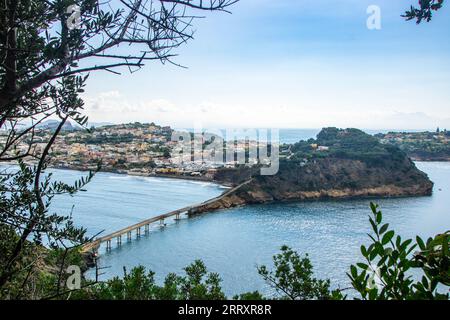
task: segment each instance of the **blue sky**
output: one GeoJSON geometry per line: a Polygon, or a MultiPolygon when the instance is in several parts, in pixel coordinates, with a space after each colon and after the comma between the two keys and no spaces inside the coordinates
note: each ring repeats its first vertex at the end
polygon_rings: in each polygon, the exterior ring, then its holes
{"type": "Polygon", "coordinates": [[[434,22],[417,26],[414,22],[405,22],[400,16],[415,1],[371,0],[242,0],[232,8],[233,14],[219,13],[207,14],[206,18],[195,22],[196,38],[176,52],[181,55],[174,60],[189,68],[185,69],[153,62],[137,73],[118,76],[107,73],[92,74],[86,92],[86,111],[91,121],[126,122],[130,121],[155,122],[171,126],[191,128],[195,126],[227,128],[232,127],[317,128],[327,126],[385,129],[431,129],[437,127],[450,127],[450,4],[435,16],[434,22]],[[366,11],[369,5],[378,5],[381,10],[382,30],[369,30],[366,26],[368,15],[366,11]]]}

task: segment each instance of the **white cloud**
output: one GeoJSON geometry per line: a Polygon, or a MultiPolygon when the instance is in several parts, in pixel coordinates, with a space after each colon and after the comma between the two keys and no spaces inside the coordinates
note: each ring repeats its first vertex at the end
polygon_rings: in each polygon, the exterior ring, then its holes
{"type": "Polygon", "coordinates": [[[109,122],[118,123],[139,121],[144,122],[148,122],[155,121],[158,116],[165,113],[176,113],[177,109],[170,101],[163,99],[158,99],[136,102],[132,101],[126,96],[117,91],[109,91],[107,92],[103,92],[94,97],[85,97],[86,113],[89,117],[90,121],[99,122],[109,122]]]}
{"type": "Polygon", "coordinates": [[[301,99],[296,104],[290,103],[284,99],[263,101],[259,100],[252,102],[240,102],[236,100],[230,100],[220,103],[211,100],[185,104],[177,103],[162,98],[149,100],[134,101],[127,96],[117,91],[108,91],[99,93],[95,98],[86,97],[86,112],[92,122],[103,122],[122,123],[139,121],[140,122],[154,122],[180,128],[192,128],[196,126],[222,128],[234,127],[245,128],[253,127],[266,128],[317,128],[330,126],[347,127],[355,127],[369,129],[433,129],[437,127],[450,128],[450,118],[442,118],[422,112],[391,111],[389,107],[375,107],[375,103],[368,102],[366,106],[358,107],[335,102],[331,99],[326,99],[322,96],[315,100],[311,98],[301,99]]]}

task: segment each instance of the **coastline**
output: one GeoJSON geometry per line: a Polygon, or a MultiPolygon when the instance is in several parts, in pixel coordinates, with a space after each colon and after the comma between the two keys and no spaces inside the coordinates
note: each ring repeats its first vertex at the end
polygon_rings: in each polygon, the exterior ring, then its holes
{"type": "MultiPolygon", "coordinates": [[[[221,187],[231,188],[233,185],[203,176],[183,176],[167,174],[153,174],[135,173],[125,172],[121,170],[109,169],[105,169],[103,168],[97,172],[102,173],[110,173],[127,176],[143,177],[168,179],[183,180],[202,182],[205,182],[217,185],[221,187]]],[[[84,172],[95,171],[95,169],[84,168],[69,166],[60,166],[48,165],[47,167],[48,169],[67,170],[73,171],[84,172]]],[[[17,164],[10,162],[4,162],[4,164],[9,165],[15,166],[17,164]]],[[[26,163],[29,165],[33,165],[35,163],[26,163]]]]}
{"type": "Polygon", "coordinates": [[[326,203],[341,202],[356,200],[371,200],[369,201],[380,199],[402,199],[415,198],[428,197],[430,196],[412,195],[401,195],[391,196],[373,195],[355,196],[347,195],[349,196],[335,197],[326,196],[322,197],[315,197],[299,199],[289,199],[273,200],[265,202],[245,203],[241,204],[237,204],[227,207],[217,207],[213,209],[208,208],[207,210],[203,211],[192,211],[187,214],[191,217],[200,216],[204,214],[216,212],[224,211],[232,209],[244,208],[248,206],[257,206],[285,204],[306,203],[326,203]]]}
{"type": "MultiPolygon", "coordinates": [[[[175,179],[182,180],[195,181],[206,182],[218,185],[222,187],[231,188],[236,187],[237,184],[230,183],[225,181],[216,180],[205,176],[190,176],[184,175],[162,174],[147,174],[136,172],[128,172],[123,170],[111,169],[107,168],[103,168],[97,172],[111,173],[121,175],[141,177],[151,177],[169,179],[175,179]]],[[[91,169],[83,167],[68,166],[48,165],[48,168],[53,169],[66,170],[84,172],[95,171],[94,167],[91,169]]],[[[411,158],[412,162],[435,163],[450,163],[450,159],[446,160],[440,160],[432,159],[434,160],[419,158],[411,158]]],[[[5,164],[14,165],[14,163],[10,162],[5,162],[5,164]]],[[[32,163],[26,163],[30,165],[34,163],[32,163]]]]}
{"type": "Polygon", "coordinates": [[[415,162],[450,162],[450,158],[424,158],[411,156],[410,159],[415,162]]]}
{"type": "Polygon", "coordinates": [[[360,199],[396,199],[416,197],[432,196],[434,190],[432,188],[428,194],[421,194],[412,189],[406,188],[405,189],[388,186],[384,187],[356,190],[346,189],[348,190],[324,190],[309,192],[302,192],[294,193],[284,198],[278,199],[268,198],[264,195],[257,192],[250,192],[245,195],[239,194],[239,188],[231,192],[227,195],[223,194],[221,198],[211,202],[207,202],[193,210],[189,211],[189,216],[199,215],[211,212],[236,208],[252,205],[277,204],[302,202],[341,201],[360,199]]]}

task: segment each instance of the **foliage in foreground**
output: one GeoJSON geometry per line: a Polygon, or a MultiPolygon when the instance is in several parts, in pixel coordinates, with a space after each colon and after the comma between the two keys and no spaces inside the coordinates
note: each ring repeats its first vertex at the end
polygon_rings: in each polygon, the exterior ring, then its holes
{"type": "Polygon", "coordinates": [[[450,256],[449,251],[450,231],[424,241],[418,235],[414,244],[412,239],[403,240],[394,230],[389,230],[389,224],[383,224],[382,213],[377,205],[371,203],[372,215],[369,220],[373,230],[373,234],[369,236],[372,242],[369,247],[361,246],[361,252],[366,261],[351,266],[349,275],[353,288],[357,290],[362,299],[375,300],[392,300],[449,299],[448,288],[450,284],[450,256]],[[439,292],[443,287],[447,287],[447,293],[439,292]]]}
{"type": "MultiPolygon", "coordinates": [[[[86,242],[83,228],[74,227],[71,215],[60,211],[53,214],[50,204],[53,197],[64,193],[72,195],[92,178],[92,174],[70,186],[58,180],[53,180],[45,171],[52,157],[52,150],[58,136],[71,121],[82,127],[86,127],[88,119],[84,113],[84,102],[82,96],[90,72],[105,71],[117,74],[126,69],[133,73],[150,61],[173,62],[174,50],[193,38],[193,21],[200,17],[194,12],[205,11],[225,11],[238,0],[185,1],[181,0],[161,1],[157,0],[133,1],[62,0],[0,0],[0,132],[0,165],[14,163],[21,169],[13,173],[0,167],[0,224],[13,229],[15,234],[6,238],[0,238],[0,242],[7,242],[0,258],[0,296],[24,298],[42,296],[42,292],[34,286],[26,290],[27,284],[34,283],[34,275],[42,274],[40,266],[46,253],[42,243],[54,249],[67,251],[86,242]],[[39,136],[50,119],[57,124],[48,140],[39,136]],[[127,55],[120,54],[118,47],[126,48],[127,55]]],[[[57,277],[56,291],[50,296],[59,295],[61,272],[57,277]]]]}
{"type": "MultiPolygon", "coordinates": [[[[96,284],[72,295],[72,299],[97,299],[122,300],[222,300],[227,298],[221,287],[221,277],[216,273],[209,273],[203,261],[198,260],[184,269],[184,275],[179,275],[172,273],[167,276],[162,286],[157,285],[152,271],[147,272],[144,266],[133,268],[129,274],[124,268],[124,278],[116,277],[103,283],[96,284]]],[[[308,255],[302,257],[296,252],[287,246],[283,246],[280,253],[273,257],[275,270],[270,270],[265,266],[258,267],[258,272],[270,287],[276,290],[278,294],[277,298],[285,300],[331,299],[333,294],[329,291],[330,280],[318,280],[313,277],[313,267],[308,255]]],[[[266,298],[260,292],[254,291],[234,296],[234,300],[261,300],[266,298]]]]}
{"type": "MultiPolygon", "coordinates": [[[[25,241],[21,252],[14,261],[12,268],[15,270],[15,276],[10,279],[0,290],[0,300],[6,300],[29,299],[31,300],[63,297],[62,293],[66,291],[66,282],[69,275],[64,272],[68,266],[78,266],[82,271],[87,269],[84,259],[76,249],[67,250],[59,248],[55,249],[49,249],[43,246],[30,241],[25,241]]],[[[11,226],[0,223],[0,268],[5,268],[9,260],[8,259],[14,249],[19,237],[11,226]]]]}
{"type": "Polygon", "coordinates": [[[330,299],[332,295],[330,292],[330,280],[319,280],[313,277],[313,266],[307,254],[303,257],[287,246],[283,246],[280,253],[274,256],[273,259],[275,270],[269,270],[265,265],[258,267],[258,272],[269,286],[276,290],[281,299],[302,300],[310,300],[314,299],[321,300],[330,299]]]}
{"type": "Polygon", "coordinates": [[[419,0],[419,7],[412,6],[403,16],[408,20],[415,20],[418,25],[423,21],[430,22],[433,17],[433,12],[440,10],[443,6],[445,0],[419,0]]]}
{"type": "Polygon", "coordinates": [[[52,181],[52,174],[43,172],[47,166],[44,162],[32,167],[25,164],[24,160],[18,159],[18,170],[0,169],[0,296],[25,297],[34,297],[42,294],[35,287],[26,289],[41,272],[49,251],[44,248],[44,244],[57,252],[74,247],[78,244],[87,241],[84,228],[79,228],[74,225],[70,214],[64,215],[60,212],[56,213],[51,211],[50,204],[53,198],[58,195],[65,194],[72,195],[83,188],[93,177],[92,173],[71,185],[56,181],[52,181]]]}
{"type": "Polygon", "coordinates": [[[218,274],[214,273],[209,273],[205,265],[202,261],[198,260],[184,268],[185,275],[179,275],[171,273],[166,277],[162,286],[158,286],[155,281],[154,272],[150,271],[146,271],[145,267],[141,266],[133,268],[129,274],[124,268],[124,278],[116,277],[103,283],[100,283],[77,292],[72,295],[72,299],[88,299],[111,300],[200,300],[222,300],[226,298],[220,285],[221,280],[218,274]]]}

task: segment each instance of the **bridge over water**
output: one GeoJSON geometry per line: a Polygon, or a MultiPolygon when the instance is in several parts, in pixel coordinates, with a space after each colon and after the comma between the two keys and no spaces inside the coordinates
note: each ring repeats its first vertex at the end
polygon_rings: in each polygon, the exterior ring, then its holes
{"type": "Polygon", "coordinates": [[[150,218],[122,229],[94,240],[83,245],[81,249],[82,252],[97,251],[101,244],[106,243],[106,248],[109,252],[112,248],[112,243],[115,238],[118,246],[122,245],[122,237],[127,236],[127,241],[131,241],[134,232],[139,239],[143,227],[145,234],[148,234],[150,229],[150,225],[158,223],[162,226],[165,226],[165,220],[169,218],[174,217],[176,221],[180,220],[182,214],[188,214],[191,212],[195,212],[197,209],[214,203],[233,193],[244,185],[249,183],[252,179],[228,190],[219,196],[206,201],[202,203],[189,206],[150,218]]]}

